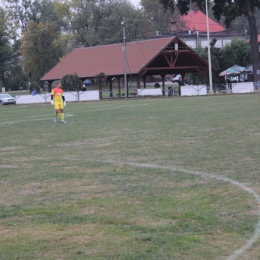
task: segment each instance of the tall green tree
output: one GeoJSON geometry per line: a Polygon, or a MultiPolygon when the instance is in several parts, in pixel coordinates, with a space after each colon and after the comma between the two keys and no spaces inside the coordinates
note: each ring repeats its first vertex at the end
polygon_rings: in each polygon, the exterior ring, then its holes
{"type": "Polygon", "coordinates": [[[230,44],[228,44],[222,48],[221,47],[218,59],[219,63],[221,69],[224,70],[234,65],[234,64],[246,67],[248,65],[252,63],[252,59],[251,55],[250,44],[246,41],[240,38],[237,38],[232,40],[230,44]]]}
{"type": "MultiPolygon", "coordinates": [[[[170,18],[175,20],[179,24],[184,27],[184,25],[180,20],[181,14],[177,11],[176,10],[173,17],[172,13],[168,10],[164,10],[161,4],[157,1],[145,0],[141,0],[141,4],[143,8],[143,12],[147,19],[151,20],[152,23],[154,28],[154,32],[156,31],[160,31],[165,34],[169,33],[170,28],[169,27],[170,18]]],[[[181,29],[183,28],[178,28],[181,29]]]]}
{"type": "Polygon", "coordinates": [[[55,7],[54,9],[53,1],[49,0],[2,0],[5,4],[7,11],[8,9],[11,15],[12,15],[12,19],[20,23],[20,27],[24,32],[26,29],[26,27],[29,22],[40,23],[40,22],[47,23],[54,23],[59,26],[61,26],[61,19],[60,21],[55,11],[55,7]]]}
{"type": "Polygon", "coordinates": [[[27,88],[28,80],[28,75],[24,74],[22,66],[21,66],[18,64],[14,64],[10,66],[8,72],[6,79],[6,89],[12,91],[21,90],[21,89],[25,90],[27,88]]]}
{"type": "MultiPolygon", "coordinates": [[[[256,19],[257,10],[260,9],[260,0],[214,0],[212,1],[208,0],[208,6],[210,6],[210,2],[214,3],[212,10],[213,10],[213,13],[217,20],[220,20],[223,15],[224,19],[224,22],[228,29],[229,25],[230,27],[231,22],[235,20],[237,17],[244,16],[248,19],[250,38],[252,61],[253,61],[253,67],[254,81],[260,80],[260,75],[257,75],[257,70],[260,70],[259,59],[259,50],[257,37],[258,35],[256,19]]],[[[180,10],[181,14],[185,14],[189,11],[190,5],[195,0],[158,0],[164,7],[166,9],[170,9],[173,13],[177,7],[180,10]]],[[[201,10],[205,11],[206,5],[205,0],[196,0],[197,3],[201,10]]]]}
{"type": "Polygon", "coordinates": [[[1,8],[0,9],[0,73],[1,83],[1,87],[5,87],[5,80],[8,73],[8,69],[11,63],[11,62],[13,55],[11,43],[11,38],[12,38],[8,29],[8,16],[6,12],[6,11],[1,8]]]}
{"type": "MultiPolygon", "coordinates": [[[[249,31],[249,27],[247,18],[244,16],[239,16],[238,18],[237,16],[235,20],[231,22],[230,27],[229,26],[228,30],[235,30],[246,29],[248,31],[249,31]]],[[[258,35],[260,32],[260,8],[255,14],[256,19],[257,23],[257,25],[258,35]]]]}
{"type": "Polygon", "coordinates": [[[74,47],[78,47],[82,46],[86,47],[95,45],[122,42],[122,28],[121,24],[124,16],[126,20],[126,33],[127,41],[138,39],[143,39],[148,37],[153,33],[151,21],[148,20],[141,11],[135,8],[129,1],[121,0],[104,0],[100,1],[92,0],[69,0],[65,2],[54,1],[56,12],[66,25],[65,32],[72,34],[74,47]]]}
{"type": "MultiPolygon", "coordinates": [[[[248,42],[240,38],[236,38],[231,41],[231,43],[220,49],[215,47],[216,39],[212,39],[210,44],[211,50],[211,57],[212,65],[215,69],[212,74],[213,82],[217,84],[225,81],[224,77],[219,77],[219,73],[235,64],[239,65],[244,66],[251,64],[251,53],[250,46],[248,42]]],[[[188,77],[192,80],[193,84],[201,84],[203,81],[203,76],[199,73],[192,73],[191,75],[187,74],[188,77]]],[[[208,61],[208,48],[203,48],[199,46],[195,51],[203,58],[208,61]]],[[[209,84],[209,82],[206,83],[209,84]]]]}
{"type": "Polygon", "coordinates": [[[97,37],[98,39],[98,29],[101,19],[109,15],[109,10],[105,1],[87,0],[69,0],[64,2],[58,1],[54,2],[56,12],[66,25],[65,31],[72,35],[74,47],[84,46],[84,47],[96,45],[98,42],[97,37]]]}
{"type": "Polygon", "coordinates": [[[59,62],[59,58],[63,55],[62,47],[59,43],[59,35],[56,30],[56,26],[52,24],[47,23],[45,24],[41,22],[39,24],[32,22],[27,25],[27,30],[24,34],[22,38],[22,44],[20,52],[22,55],[22,62],[25,72],[26,73],[31,74],[31,79],[37,81],[48,71],[55,65],[59,62]]]}
{"type": "Polygon", "coordinates": [[[153,32],[153,26],[152,22],[144,18],[143,12],[134,8],[133,6],[128,3],[118,3],[110,3],[109,6],[110,11],[108,15],[101,20],[97,31],[98,39],[99,44],[108,44],[122,42],[123,36],[123,32],[121,24],[123,20],[123,14],[125,17],[126,40],[129,41],[127,42],[139,39],[144,39],[149,37],[153,32]]]}

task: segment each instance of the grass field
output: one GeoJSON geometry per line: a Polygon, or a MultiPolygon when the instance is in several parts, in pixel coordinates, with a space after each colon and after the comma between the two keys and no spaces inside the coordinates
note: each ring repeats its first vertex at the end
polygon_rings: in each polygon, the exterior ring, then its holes
{"type": "Polygon", "coordinates": [[[231,259],[260,260],[260,197],[260,172],[259,167],[260,145],[260,94],[175,98],[136,99],[75,103],[68,103],[65,110],[66,124],[53,123],[53,107],[49,105],[34,105],[0,106],[0,131],[1,135],[0,148],[0,260],[27,259],[61,259],[162,260],[209,260],[231,259]]]}

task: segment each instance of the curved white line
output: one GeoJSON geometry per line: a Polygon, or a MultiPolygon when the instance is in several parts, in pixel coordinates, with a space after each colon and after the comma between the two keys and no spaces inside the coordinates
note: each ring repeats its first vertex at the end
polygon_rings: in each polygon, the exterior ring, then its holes
{"type": "MultiPolygon", "coordinates": [[[[252,189],[248,187],[244,184],[229,178],[219,176],[212,174],[194,171],[187,170],[179,168],[167,166],[156,165],[150,164],[146,164],[127,162],[117,162],[108,160],[102,160],[102,163],[106,163],[118,165],[129,165],[137,167],[142,167],[159,169],[163,169],[183,172],[188,174],[202,176],[206,178],[209,178],[218,180],[230,183],[240,188],[245,191],[254,196],[256,200],[258,205],[260,205],[260,195],[252,189]]],[[[258,213],[258,218],[259,218],[258,222],[255,227],[253,234],[249,240],[241,247],[235,251],[232,255],[227,258],[227,260],[235,260],[240,256],[247,250],[251,248],[255,242],[259,239],[260,235],[260,208],[259,206],[258,213]]],[[[100,160],[83,159],[84,161],[95,162],[100,162],[100,160]]],[[[80,159],[69,159],[72,161],[78,161],[82,159],[80,159]]]]}
{"type": "MultiPolygon", "coordinates": [[[[138,167],[154,168],[161,169],[165,169],[175,171],[179,171],[190,174],[194,175],[198,175],[202,176],[206,178],[210,178],[222,181],[231,183],[233,185],[237,186],[247,192],[254,196],[258,204],[260,205],[260,197],[255,191],[243,184],[237,181],[233,180],[229,178],[219,176],[212,174],[194,171],[171,167],[165,166],[146,164],[126,162],[122,163],[123,162],[105,161],[101,161],[104,162],[111,163],[119,165],[130,165],[138,167]]],[[[227,260],[234,260],[236,259],[243,254],[246,250],[250,249],[255,242],[259,239],[260,233],[260,209],[259,207],[258,214],[259,220],[257,224],[256,225],[254,232],[251,238],[240,248],[235,251],[232,255],[227,258],[227,260]]]]}

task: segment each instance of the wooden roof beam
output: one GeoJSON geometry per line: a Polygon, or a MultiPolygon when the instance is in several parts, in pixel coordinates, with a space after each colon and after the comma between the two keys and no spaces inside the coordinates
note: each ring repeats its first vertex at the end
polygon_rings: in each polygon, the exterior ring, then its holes
{"type": "Polygon", "coordinates": [[[179,56],[178,52],[177,52],[175,57],[173,57],[173,53],[171,53],[170,58],[171,59],[169,59],[167,54],[169,53],[166,54],[164,52],[164,56],[169,66],[170,68],[171,66],[171,68],[175,66],[176,63],[179,56]]]}

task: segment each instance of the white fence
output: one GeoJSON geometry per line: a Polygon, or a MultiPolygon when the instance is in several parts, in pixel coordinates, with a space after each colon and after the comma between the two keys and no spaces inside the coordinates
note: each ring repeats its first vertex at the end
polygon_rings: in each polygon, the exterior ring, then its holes
{"type": "Polygon", "coordinates": [[[181,86],[181,96],[185,96],[202,95],[207,95],[207,90],[205,85],[184,85],[186,86],[181,86]]]}
{"type": "Polygon", "coordinates": [[[232,83],[232,93],[249,93],[254,92],[254,87],[253,82],[240,82],[238,83],[232,83]]]}
{"type": "MultiPolygon", "coordinates": [[[[98,90],[96,91],[92,91],[68,92],[64,92],[64,94],[66,102],[75,101],[90,101],[99,100],[99,92],[98,90]]],[[[16,103],[19,104],[25,104],[44,103],[49,103],[51,100],[51,94],[49,93],[45,93],[47,94],[38,94],[34,96],[32,95],[22,95],[16,96],[16,103]]]]}
{"type": "MultiPolygon", "coordinates": [[[[69,102],[72,101],[93,101],[100,100],[99,95],[99,90],[90,90],[92,91],[69,92],[64,92],[65,100],[69,102]]],[[[51,96],[50,92],[45,94],[38,94],[34,96],[30,94],[31,95],[22,95],[16,96],[16,104],[24,104],[45,103],[49,103],[51,100],[51,96]]],[[[207,95],[207,89],[205,85],[186,85],[181,87],[181,96],[207,95]]],[[[241,82],[237,83],[232,83],[232,93],[250,93],[254,92],[254,87],[253,82],[241,82]]],[[[137,89],[137,96],[162,96],[162,89],[160,88],[158,89],[137,89]]]]}
{"type": "Polygon", "coordinates": [[[162,89],[158,88],[154,88],[156,89],[137,89],[137,96],[162,96],[162,89]]]}
{"type": "MultiPolygon", "coordinates": [[[[203,95],[207,95],[207,89],[205,85],[186,85],[181,87],[181,95],[184,96],[203,95]]],[[[241,82],[237,83],[232,83],[232,90],[230,91],[225,90],[225,93],[253,93],[254,91],[254,87],[253,82],[241,82]]]]}

